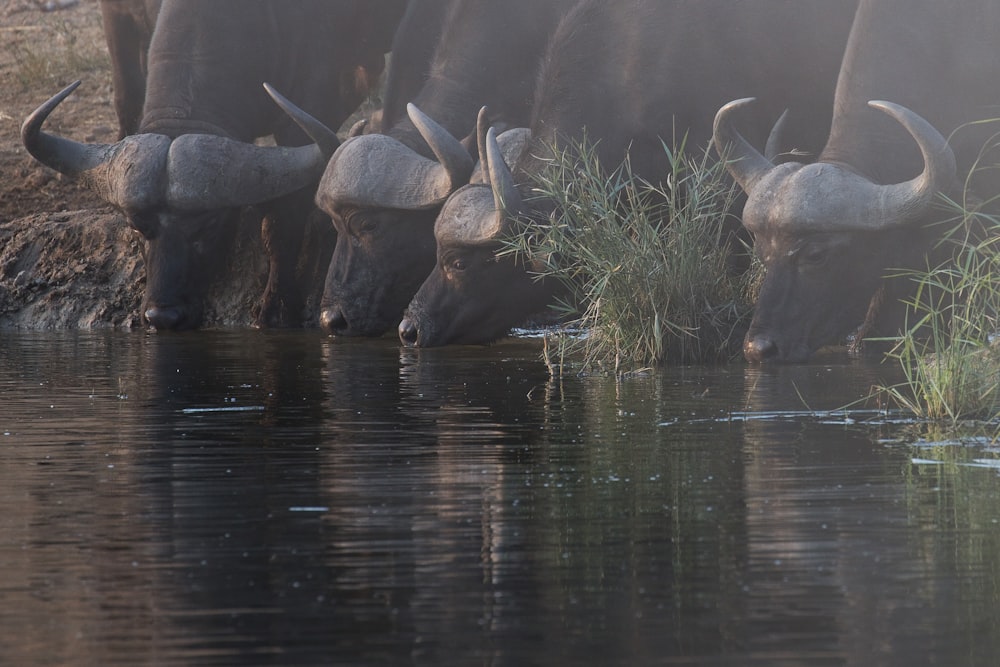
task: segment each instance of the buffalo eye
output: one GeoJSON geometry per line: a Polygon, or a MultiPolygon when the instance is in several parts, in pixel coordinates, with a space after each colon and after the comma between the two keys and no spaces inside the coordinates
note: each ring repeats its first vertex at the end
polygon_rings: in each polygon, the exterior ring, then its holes
{"type": "Polygon", "coordinates": [[[451,270],[456,272],[460,272],[465,271],[467,267],[467,261],[463,258],[459,257],[451,260],[449,265],[451,270]]]}
{"type": "Polygon", "coordinates": [[[378,220],[371,215],[367,215],[361,211],[353,211],[346,216],[349,228],[356,234],[370,234],[376,231],[378,227],[378,220]]]}
{"type": "Polygon", "coordinates": [[[828,247],[816,245],[818,246],[808,246],[802,249],[800,256],[800,261],[805,264],[810,265],[818,265],[823,263],[826,259],[828,255],[828,247]]]}

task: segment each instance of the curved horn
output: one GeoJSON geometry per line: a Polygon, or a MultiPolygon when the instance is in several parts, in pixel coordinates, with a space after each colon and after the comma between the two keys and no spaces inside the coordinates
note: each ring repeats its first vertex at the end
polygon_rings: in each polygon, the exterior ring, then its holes
{"type": "Polygon", "coordinates": [[[732,119],[734,113],[754,102],[756,98],[743,98],[728,103],[719,110],[715,118],[713,130],[713,140],[716,150],[725,160],[725,165],[730,174],[745,191],[751,190],[755,184],[775,166],[769,159],[753,148],[733,126],[732,119]]]}
{"type": "Polygon", "coordinates": [[[869,101],[869,106],[886,113],[902,125],[917,143],[924,160],[924,168],[921,174],[907,182],[894,185],[879,186],[880,194],[880,204],[884,212],[882,218],[884,226],[900,225],[915,219],[931,202],[937,193],[948,189],[956,184],[957,170],[955,156],[944,136],[920,116],[903,106],[885,101],[869,101]]]}
{"type": "Polygon", "coordinates": [[[27,117],[21,128],[22,143],[30,154],[41,163],[63,174],[76,178],[106,201],[124,210],[143,209],[157,205],[162,199],[163,171],[169,138],[162,135],[152,134],[131,135],[114,144],[85,144],[42,132],[41,127],[52,111],[80,85],[81,81],[75,81],[40,106],[27,117]]]}
{"type": "Polygon", "coordinates": [[[328,161],[341,143],[335,132],[317,119],[300,108],[285,97],[266,81],[263,86],[267,93],[275,102],[318,146],[328,161]]]}
{"type": "Polygon", "coordinates": [[[167,202],[171,207],[183,210],[207,210],[252,205],[275,199],[317,182],[327,162],[327,158],[317,144],[299,147],[260,146],[214,135],[190,134],[178,137],[170,145],[167,162],[168,183],[167,202]]]}
{"type": "Polygon", "coordinates": [[[408,102],[407,111],[411,121],[432,150],[441,165],[448,180],[448,185],[451,192],[467,183],[475,165],[469,153],[453,135],[418,109],[414,104],[408,102]]]}
{"type": "MultiPolygon", "coordinates": [[[[481,164],[485,165],[487,153],[487,133],[491,128],[488,121],[488,110],[486,106],[482,106],[480,110],[477,119],[476,132],[478,152],[478,156],[481,164]]],[[[489,185],[488,170],[482,169],[484,183],[489,185]]]]}
{"type": "Polygon", "coordinates": [[[489,180],[494,197],[495,209],[508,218],[516,217],[522,209],[522,201],[511,172],[504,159],[496,138],[495,129],[490,127],[485,138],[489,180]]]}
{"type": "Polygon", "coordinates": [[[789,111],[785,109],[772,128],[765,145],[764,157],[769,161],[773,163],[777,157],[781,154],[784,138],[784,133],[786,128],[789,111]]]}
{"type": "Polygon", "coordinates": [[[75,176],[91,172],[105,162],[108,145],[88,145],[51,135],[41,131],[41,127],[52,111],[80,85],[81,81],[77,80],[59,92],[37,108],[26,118],[21,127],[22,143],[30,154],[41,163],[66,175],[75,176]]]}

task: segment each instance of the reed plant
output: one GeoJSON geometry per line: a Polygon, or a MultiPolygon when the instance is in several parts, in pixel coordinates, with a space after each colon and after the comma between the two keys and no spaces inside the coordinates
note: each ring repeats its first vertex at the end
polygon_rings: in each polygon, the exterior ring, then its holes
{"type": "MultiPolygon", "coordinates": [[[[663,144],[668,170],[663,182],[653,183],[636,176],[628,159],[610,171],[602,166],[594,146],[584,141],[551,152],[553,156],[534,181],[534,196],[545,199],[554,209],[547,221],[534,220],[515,227],[518,231],[507,239],[501,254],[514,253],[540,267],[538,277],[562,282],[566,294],[554,307],[566,325],[546,337],[546,358],[579,362],[582,372],[611,372],[622,375],[665,363],[696,363],[729,360],[737,353],[752,308],[744,276],[731,271],[731,231],[738,226],[727,218],[738,194],[720,162],[707,151],[687,151],[683,141],[674,146],[663,144]]],[[[562,362],[549,366],[562,372],[562,362]]]]}
{"type": "Polygon", "coordinates": [[[948,205],[958,212],[958,222],[943,242],[951,247],[950,259],[925,271],[908,274],[916,284],[915,294],[907,302],[907,320],[902,334],[896,339],[889,355],[900,363],[904,374],[903,383],[879,389],[899,405],[919,418],[943,423],[952,429],[969,420],[996,421],[1000,416],[1000,343],[997,338],[1000,328],[1000,219],[982,212],[986,201],[970,207],[969,202],[952,202],[948,205]]]}

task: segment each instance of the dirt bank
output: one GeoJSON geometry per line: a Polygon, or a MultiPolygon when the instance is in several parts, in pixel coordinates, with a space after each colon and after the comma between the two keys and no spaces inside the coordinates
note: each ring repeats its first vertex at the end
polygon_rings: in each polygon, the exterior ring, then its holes
{"type": "MultiPolygon", "coordinates": [[[[76,183],[35,162],[22,147],[19,134],[20,123],[36,106],[77,78],[84,82],[59,108],[45,125],[47,130],[81,141],[111,143],[117,138],[117,122],[112,105],[111,76],[97,0],[0,0],[0,169],[0,328],[39,329],[139,326],[144,277],[140,240],[118,213],[76,183]]],[[[266,278],[267,265],[259,239],[259,217],[250,212],[244,214],[233,256],[219,259],[230,266],[220,284],[207,287],[206,326],[250,326],[254,318],[253,310],[266,278]]],[[[318,258],[308,257],[306,270],[319,275],[317,286],[307,298],[307,320],[313,323],[325,268],[316,264],[318,258]]],[[[325,229],[311,230],[322,243],[329,243],[333,233],[325,229]]]]}

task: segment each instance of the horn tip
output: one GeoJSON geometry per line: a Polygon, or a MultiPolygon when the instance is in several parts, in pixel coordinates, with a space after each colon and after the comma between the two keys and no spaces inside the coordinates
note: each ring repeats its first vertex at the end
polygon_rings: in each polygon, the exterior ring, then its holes
{"type": "Polygon", "coordinates": [[[733,100],[723,105],[717,112],[714,121],[714,129],[716,134],[723,123],[729,119],[732,114],[756,101],[757,97],[746,97],[733,100]]]}
{"type": "Polygon", "coordinates": [[[70,95],[82,84],[82,80],[78,79],[64,88],[38,107],[30,114],[26,117],[20,128],[22,141],[25,146],[34,142],[34,138],[39,133],[41,126],[52,111],[70,95]]]}
{"type": "Polygon", "coordinates": [[[722,110],[727,110],[741,108],[749,105],[755,102],[757,98],[755,97],[745,97],[730,101],[722,107],[722,110]]]}
{"type": "Polygon", "coordinates": [[[277,103],[282,106],[288,102],[287,98],[283,95],[273,86],[267,82],[263,82],[262,85],[267,94],[277,103]]]}
{"type": "Polygon", "coordinates": [[[429,119],[414,103],[408,102],[406,106],[408,116],[413,123],[419,125],[422,123],[425,124],[429,119]]]}

